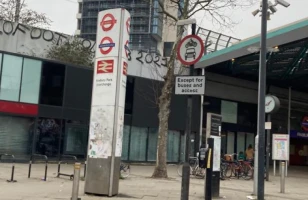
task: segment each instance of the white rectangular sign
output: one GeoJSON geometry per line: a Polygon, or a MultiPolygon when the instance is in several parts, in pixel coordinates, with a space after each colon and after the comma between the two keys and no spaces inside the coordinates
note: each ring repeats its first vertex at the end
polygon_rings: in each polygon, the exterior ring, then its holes
{"type": "Polygon", "coordinates": [[[213,156],[213,171],[220,171],[221,154],[221,137],[219,136],[209,136],[214,139],[214,143],[213,156]]]}
{"type": "Polygon", "coordinates": [[[272,149],[272,158],[273,160],[277,160],[288,161],[289,159],[289,135],[285,134],[273,134],[272,149]]]}
{"type": "Polygon", "coordinates": [[[265,130],[271,130],[272,126],[272,123],[270,122],[265,122],[265,130]]]}
{"type": "Polygon", "coordinates": [[[175,94],[182,95],[204,95],[205,89],[205,77],[203,76],[178,76],[176,77],[175,94]]]}
{"type": "Polygon", "coordinates": [[[126,47],[128,45],[129,37],[130,14],[124,9],[113,9],[100,12],[98,17],[97,34],[94,75],[93,82],[90,126],[88,155],[92,158],[107,158],[113,155],[117,157],[121,157],[124,120],[124,113],[126,86],[128,66],[128,57],[126,47]]]}

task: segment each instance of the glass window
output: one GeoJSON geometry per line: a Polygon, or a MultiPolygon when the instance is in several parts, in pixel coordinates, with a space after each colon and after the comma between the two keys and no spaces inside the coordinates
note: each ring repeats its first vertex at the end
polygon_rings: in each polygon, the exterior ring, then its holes
{"type": "Polygon", "coordinates": [[[36,132],[36,153],[44,155],[46,155],[49,157],[54,157],[58,156],[59,150],[59,144],[60,138],[62,134],[61,124],[61,120],[48,118],[40,118],[38,121],[38,126],[36,132]]]}
{"type": "Polygon", "coordinates": [[[180,148],[181,150],[180,153],[181,151],[180,160],[182,163],[185,159],[185,154],[186,140],[185,134],[181,134],[180,138],[181,136],[181,148],[180,148]]]}
{"type": "Polygon", "coordinates": [[[148,160],[146,161],[156,161],[157,149],[158,132],[158,129],[156,128],[150,128],[149,130],[148,147],[148,160]]]}
{"type": "Polygon", "coordinates": [[[122,152],[121,159],[124,160],[128,160],[129,143],[130,128],[131,130],[130,126],[124,125],[123,135],[122,144],[122,152]]]}
{"type": "Polygon", "coordinates": [[[13,101],[19,101],[20,83],[21,79],[22,63],[23,58],[21,57],[14,56],[10,55],[4,55],[3,62],[1,78],[0,97],[0,99],[4,100],[13,101]]]}
{"type": "Polygon", "coordinates": [[[179,153],[180,137],[180,132],[176,131],[168,131],[167,150],[167,158],[168,162],[177,162],[179,161],[180,151],[179,153]]]}
{"type": "Polygon", "coordinates": [[[173,42],[164,42],[164,54],[163,52],[164,56],[165,57],[170,57],[173,45],[173,42]]]}
{"type": "Polygon", "coordinates": [[[68,154],[73,155],[82,156],[86,155],[87,149],[88,138],[88,134],[89,130],[88,125],[84,124],[76,123],[66,123],[65,128],[65,133],[64,150],[64,154],[68,154]]]}
{"type": "Polygon", "coordinates": [[[146,159],[146,148],[147,134],[148,128],[144,128],[136,127],[132,126],[131,132],[130,147],[130,155],[129,159],[133,161],[145,161],[146,159]]]}
{"type": "Polygon", "coordinates": [[[221,104],[221,108],[222,122],[231,123],[237,123],[237,103],[233,102],[226,101],[222,101],[221,104]]]}
{"type": "Polygon", "coordinates": [[[40,84],[41,70],[41,61],[30,59],[26,59],[25,57],[23,65],[22,80],[20,102],[32,103],[36,104],[38,103],[39,95],[40,84]]]}
{"type": "Polygon", "coordinates": [[[42,79],[40,99],[40,104],[48,105],[61,106],[62,104],[63,99],[64,83],[65,69],[65,65],[47,62],[43,62],[42,69],[42,79]]]}
{"type": "Polygon", "coordinates": [[[235,135],[234,132],[228,132],[227,135],[227,154],[231,154],[235,153],[234,150],[235,135]]]}
{"type": "Polygon", "coordinates": [[[252,133],[247,133],[246,140],[246,148],[244,149],[247,149],[250,144],[254,147],[255,139],[255,135],[252,133]]]}
{"type": "Polygon", "coordinates": [[[237,135],[237,153],[240,154],[238,153],[242,152],[244,153],[246,148],[245,147],[245,137],[246,133],[240,132],[238,132],[237,135]]]}

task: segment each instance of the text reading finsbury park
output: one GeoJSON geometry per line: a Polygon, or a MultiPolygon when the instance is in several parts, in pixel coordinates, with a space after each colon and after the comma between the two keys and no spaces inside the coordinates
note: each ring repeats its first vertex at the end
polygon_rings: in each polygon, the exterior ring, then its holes
{"type": "Polygon", "coordinates": [[[176,80],[175,94],[184,95],[202,95],[204,94],[205,86],[205,77],[203,76],[178,76],[177,75],[176,80]]]}

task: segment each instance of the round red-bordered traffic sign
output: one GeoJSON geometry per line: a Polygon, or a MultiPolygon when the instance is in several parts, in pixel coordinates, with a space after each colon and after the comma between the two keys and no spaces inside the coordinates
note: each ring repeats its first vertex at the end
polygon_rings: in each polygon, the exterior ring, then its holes
{"type": "Polygon", "coordinates": [[[303,131],[308,132],[308,116],[307,116],[303,117],[303,118],[301,126],[303,131]]]}
{"type": "Polygon", "coordinates": [[[195,35],[187,35],[181,40],[177,48],[177,57],[180,62],[184,65],[192,65],[196,63],[200,60],[204,53],[204,45],[202,40],[199,36],[195,35]]]}
{"type": "Polygon", "coordinates": [[[105,55],[110,53],[115,45],[116,44],[112,42],[114,41],[109,37],[104,37],[101,41],[99,45],[100,52],[105,55]],[[106,49],[107,48],[109,49],[106,49]]]}
{"type": "Polygon", "coordinates": [[[130,26],[131,18],[129,17],[126,22],[127,33],[130,34],[130,26]]]}
{"type": "Polygon", "coordinates": [[[109,13],[107,13],[102,19],[101,23],[100,21],[101,28],[102,26],[103,31],[109,31],[113,28],[117,21],[113,15],[109,13]]]}

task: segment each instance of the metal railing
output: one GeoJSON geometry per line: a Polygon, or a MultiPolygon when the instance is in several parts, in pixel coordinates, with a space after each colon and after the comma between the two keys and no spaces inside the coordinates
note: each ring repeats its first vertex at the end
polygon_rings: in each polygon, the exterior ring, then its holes
{"type": "Polygon", "coordinates": [[[48,157],[46,155],[36,154],[32,154],[29,161],[29,165],[28,178],[30,178],[31,174],[32,164],[34,164],[34,162],[32,161],[38,160],[40,159],[34,159],[37,158],[44,158],[45,164],[45,168],[44,179],[42,180],[46,181],[47,179],[48,162],[48,157]]]}
{"type": "Polygon", "coordinates": [[[58,170],[57,177],[59,178],[61,176],[66,176],[70,177],[71,180],[75,179],[74,178],[74,174],[70,174],[62,173],[60,172],[61,168],[61,163],[64,162],[68,163],[69,162],[73,162],[73,163],[77,162],[77,158],[76,156],[68,155],[61,155],[60,159],[58,163],[58,170]],[[62,160],[64,159],[66,158],[66,160],[62,160]]]}
{"type": "Polygon", "coordinates": [[[0,162],[2,162],[3,157],[10,157],[8,158],[12,160],[12,166],[11,175],[11,179],[6,181],[9,182],[13,182],[11,183],[16,182],[18,181],[14,180],[15,164],[15,156],[12,154],[0,154],[0,162]]]}

